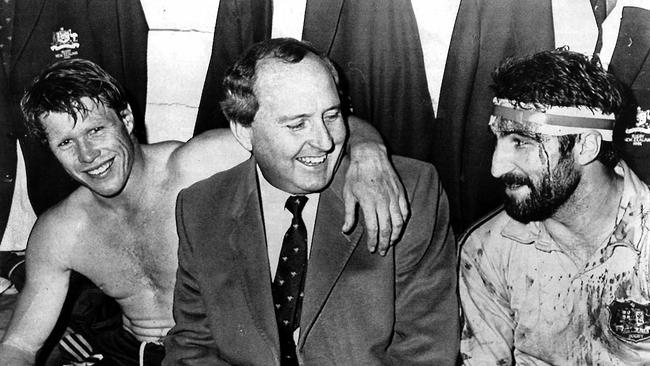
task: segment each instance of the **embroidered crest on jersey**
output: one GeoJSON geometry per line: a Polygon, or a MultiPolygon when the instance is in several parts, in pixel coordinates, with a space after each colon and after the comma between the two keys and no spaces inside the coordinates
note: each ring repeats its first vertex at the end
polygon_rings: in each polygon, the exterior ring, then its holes
{"type": "Polygon", "coordinates": [[[635,126],[631,128],[626,129],[625,132],[626,137],[624,139],[625,142],[637,146],[641,146],[645,142],[650,142],[650,110],[645,110],[640,107],[637,107],[635,126]]]}
{"type": "Polygon", "coordinates": [[[637,343],[650,339],[650,304],[643,305],[630,300],[624,301],[614,300],[608,307],[610,315],[609,323],[609,327],[612,333],[618,338],[622,340],[637,343]]]}
{"type": "Polygon", "coordinates": [[[52,39],[52,43],[50,48],[55,54],[55,58],[62,58],[67,59],[77,55],[78,53],[77,49],[80,47],[80,43],[78,41],[78,34],[70,29],[65,30],[62,26],[57,32],[53,32],[52,39]]]}

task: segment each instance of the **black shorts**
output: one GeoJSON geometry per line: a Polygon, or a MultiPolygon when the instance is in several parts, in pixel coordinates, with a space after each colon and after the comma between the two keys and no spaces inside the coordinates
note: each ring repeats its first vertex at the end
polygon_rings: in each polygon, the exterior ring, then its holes
{"type": "Polygon", "coordinates": [[[86,339],[86,337],[77,333],[73,334],[69,334],[61,340],[60,347],[67,353],[74,356],[75,362],[81,362],[85,365],[108,366],[160,366],[165,355],[164,346],[153,343],[143,343],[136,339],[132,334],[125,330],[120,328],[104,332],[91,339],[86,339]]]}
{"type": "Polygon", "coordinates": [[[59,349],[62,356],[63,364],[73,364],[114,366],[136,366],[140,365],[153,366],[160,366],[165,355],[164,347],[160,344],[154,343],[144,343],[138,340],[122,326],[122,317],[120,309],[116,302],[96,288],[83,290],[77,300],[73,309],[67,333],[59,342],[59,349]]]}

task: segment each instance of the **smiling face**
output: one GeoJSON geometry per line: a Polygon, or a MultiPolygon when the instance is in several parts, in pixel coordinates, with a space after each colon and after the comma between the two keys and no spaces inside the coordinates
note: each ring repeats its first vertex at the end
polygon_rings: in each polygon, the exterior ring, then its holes
{"type": "Polygon", "coordinates": [[[258,101],[259,108],[251,125],[247,127],[236,123],[232,124],[234,133],[242,145],[253,153],[263,175],[275,187],[292,194],[306,194],[321,191],[330,183],[336,169],[347,134],[346,126],[342,115],[337,89],[331,74],[321,61],[310,53],[301,61],[295,64],[282,62],[276,59],[266,59],[259,62],[256,72],[258,76],[255,84],[254,91],[258,101]]]}
{"type": "Polygon", "coordinates": [[[497,138],[497,142],[493,156],[492,165],[492,175],[504,183],[506,196],[505,205],[506,212],[512,217],[520,222],[541,221],[547,219],[557,211],[571,196],[580,182],[581,175],[576,166],[571,150],[564,154],[560,153],[560,144],[557,137],[529,133],[524,129],[501,129],[497,126],[492,129],[497,138]]]}
{"type": "Polygon", "coordinates": [[[72,117],[66,113],[50,113],[41,116],[40,120],[46,131],[48,144],[55,156],[70,176],[97,194],[106,197],[111,197],[120,193],[126,184],[133,164],[134,144],[130,134],[133,128],[133,116],[129,109],[122,110],[119,117],[115,111],[95,102],[89,98],[81,98],[82,102],[88,110],[87,114],[78,113],[76,124],[72,117]]]}

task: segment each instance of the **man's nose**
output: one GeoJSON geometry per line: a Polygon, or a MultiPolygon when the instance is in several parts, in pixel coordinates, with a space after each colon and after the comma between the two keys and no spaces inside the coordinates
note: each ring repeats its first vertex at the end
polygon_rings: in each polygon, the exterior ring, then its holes
{"type": "Polygon", "coordinates": [[[497,141],[493,154],[492,158],[491,173],[493,177],[498,178],[505,174],[509,172],[513,169],[513,165],[511,161],[512,155],[511,151],[504,146],[506,144],[497,141]]]}
{"type": "Polygon", "coordinates": [[[327,126],[323,121],[319,121],[314,124],[314,127],[312,133],[312,145],[323,151],[327,152],[332,150],[334,144],[333,139],[327,126]]]}
{"type": "Polygon", "coordinates": [[[77,143],[79,161],[85,163],[91,163],[100,155],[100,151],[92,143],[82,139],[77,143]]]}

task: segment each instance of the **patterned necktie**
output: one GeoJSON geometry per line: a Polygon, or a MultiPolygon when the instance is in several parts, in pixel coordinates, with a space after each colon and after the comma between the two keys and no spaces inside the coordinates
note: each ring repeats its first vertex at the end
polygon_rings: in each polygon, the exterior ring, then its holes
{"type": "Polygon", "coordinates": [[[14,0],[0,0],[0,54],[3,66],[6,72],[9,68],[11,51],[11,45],[13,29],[14,4],[14,0]]]}
{"type": "Polygon", "coordinates": [[[286,201],[285,208],[291,212],[293,216],[292,222],[284,237],[272,290],[281,348],[281,366],[298,365],[293,333],[299,326],[305,276],[307,265],[307,237],[306,228],[301,216],[301,212],[306,203],[308,198],[304,196],[292,196],[286,201]]]}

